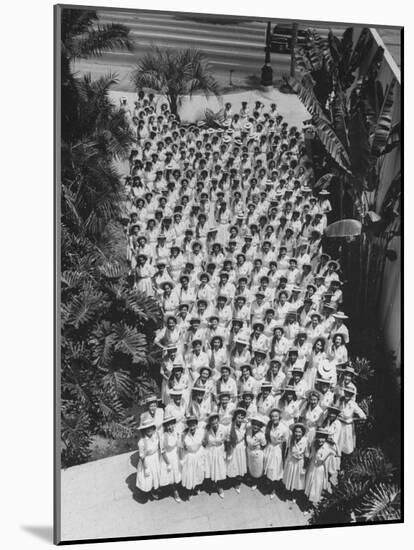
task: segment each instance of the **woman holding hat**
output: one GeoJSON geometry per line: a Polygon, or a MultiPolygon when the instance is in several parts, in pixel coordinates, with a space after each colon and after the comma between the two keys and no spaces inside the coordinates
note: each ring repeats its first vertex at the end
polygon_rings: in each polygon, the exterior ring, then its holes
{"type": "Polygon", "coordinates": [[[176,418],[171,415],[164,418],[163,425],[163,433],[161,436],[160,449],[161,453],[160,470],[160,484],[162,487],[169,486],[172,488],[173,497],[176,502],[181,502],[178,490],[178,485],[181,481],[181,464],[179,458],[179,451],[178,447],[179,435],[176,430],[176,418]]]}
{"type": "MultiPolygon", "coordinates": [[[[340,469],[341,459],[341,454],[339,448],[339,439],[341,428],[341,423],[338,417],[340,413],[340,409],[335,405],[331,404],[325,411],[323,420],[321,424],[322,428],[326,429],[329,434],[328,438],[328,442],[331,446],[335,454],[334,461],[334,466],[337,473],[340,469]]],[[[331,483],[335,485],[337,481],[336,476],[332,476],[331,483]]]]}
{"type": "Polygon", "coordinates": [[[140,420],[140,424],[147,422],[152,421],[154,424],[157,430],[161,429],[163,422],[164,414],[164,410],[158,406],[159,399],[154,393],[145,398],[144,402],[145,410],[141,413],[140,420]]]}
{"type": "Polygon", "coordinates": [[[244,364],[250,364],[251,358],[251,354],[248,348],[249,344],[248,338],[242,335],[238,335],[234,341],[234,346],[231,351],[229,360],[231,366],[234,370],[236,378],[237,380],[241,374],[241,366],[244,364]]]}
{"type": "Polygon", "coordinates": [[[246,423],[246,410],[238,406],[233,413],[233,417],[230,429],[227,434],[227,476],[233,480],[235,480],[235,487],[236,493],[240,493],[241,478],[242,478],[246,475],[247,471],[246,442],[245,443],[247,421],[246,423]]]}
{"type": "Polygon", "coordinates": [[[182,442],[183,455],[182,464],[182,485],[189,493],[188,498],[191,499],[196,489],[203,483],[205,475],[205,453],[203,445],[204,435],[204,431],[198,427],[198,419],[190,415],[186,420],[187,427],[183,433],[182,442]]]}
{"type": "Polygon", "coordinates": [[[317,505],[321,499],[323,491],[331,491],[330,477],[336,475],[335,460],[335,453],[331,445],[326,442],[329,436],[329,431],[323,428],[317,428],[315,438],[311,448],[309,464],[307,469],[305,481],[305,493],[309,500],[313,505],[317,505]]]}
{"type": "Polygon", "coordinates": [[[333,325],[331,330],[331,334],[342,334],[344,338],[344,343],[349,345],[349,332],[348,328],[344,325],[344,320],[348,319],[348,317],[345,313],[341,311],[337,311],[333,316],[335,320],[335,324],[333,325]]]}
{"type": "Polygon", "coordinates": [[[338,441],[338,447],[341,454],[349,455],[354,451],[356,444],[356,436],[354,418],[357,417],[362,420],[366,420],[366,413],[360,408],[355,399],[356,395],[356,391],[351,387],[346,388],[344,388],[343,395],[339,401],[339,405],[340,413],[338,417],[341,423],[341,428],[338,441]]]}
{"type": "Polygon", "coordinates": [[[253,324],[252,329],[253,329],[250,338],[250,351],[253,352],[256,350],[262,350],[267,349],[268,345],[268,341],[266,337],[263,333],[264,329],[264,324],[262,321],[258,321],[253,324]]]}
{"type": "Polygon", "coordinates": [[[252,366],[249,364],[243,364],[240,369],[241,374],[238,383],[238,394],[241,395],[246,391],[250,391],[254,395],[256,387],[256,381],[252,375],[252,366]]]}
{"type": "Polygon", "coordinates": [[[332,337],[332,341],[328,348],[327,355],[328,359],[336,365],[348,362],[348,353],[347,348],[345,344],[345,338],[343,333],[335,333],[332,337]]]}
{"type": "MultiPolygon", "coordinates": [[[[357,389],[355,383],[356,372],[353,366],[349,365],[349,363],[337,364],[337,370],[339,374],[339,382],[335,388],[334,392],[336,397],[335,401],[338,401],[344,394],[345,389],[350,389],[356,394],[357,389]]],[[[351,398],[354,399],[354,397],[351,398]]]]}
{"type": "Polygon", "coordinates": [[[289,343],[288,339],[284,335],[284,327],[280,325],[276,325],[274,329],[274,335],[271,342],[270,347],[270,358],[279,358],[284,357],[287,352],[289,348],[289,343]]]}
{"type": "Polygon", "coordinates": [[[165,320],[165,326],[157,331],[155,336],[154,343],[165,349],[172,345],[176,345],[181,352],[180,337],[180,332],[177,326],[177,321],[174,315],[168,315],[165,320]]]}
{"type": "Polygon", "coordinates": [[[247,297],[244,295],[236,295],[234,299],[233,313],[233,318],[240,320],[248,326],[250,322],[250,307],[246,305],[247,301],[247,297]]]}
{"type": "Polygon", "coordinates": [[[276,358],[270,360],[270,365],[268,371],[266,375],[266,379],[271,385],[271,392],[275,397],[280,395],[282,393],[282,389],[286,384],[286,375],[281,367],[281,361],[276,358]]]}
{"type": "Polygon", "coordinates": [[[226,477],[225,448],[224,444],[227,437],[227,433],[225,427],[219,424],[219,412],[215,413],[211,413],[208,419],[203,444],[205,448],[205,478],[211,480],[216,487],[220,498],[224,498],[224,493],[222,483],[226,477]]]}
{"type": "Polygon", "coordinates": [[[283,458],[285,447],[289,440],[290,434],[288,427],[281,422],[281,411],[274,407],[269,414],[270,419],[266,427],[265,435],[267,444],[264,453],[264,473],[267,479],[271,482],[272,488],[270,499],[273,500],[276,493],[276,486],[283,476],[283,458]]]}
{"type": "Polygon", "coordinates": [[[204,388],[206,392],[205,395],[205,399],[209,404],[211,408],[212,408],[216,400],[216,386],[215,382],[212,377],[213,372],[211,368],[207,365],[203,365],[199,367],[199,374],[198,378],[194,381],[193,386],[199,388],[204,388]]]}
{"type": "Polygon", "coordinates": [[[207,353],[209,361],[209,365],[213,372],[213,377],[216,381],[220,376],[220,370],[221,366],[228,363],[228,359],[227,352],[223,344],[223,337],[216,334],[211,340],[210,345],[210,349],[207,350],[207,353]]]}
{"type": "Polygon", "coordinates": [[[233,375],[233,370],[228,363],[224,363],[220,368],[220,376],[217,381],[216,388],[217,396],[224,392],[228,392],[230,396],[231,401],[235,402],[237,395],[237,383],[233,375]]]}
{"type": "Polygon", "coordinates": [[[300,413],[300,419],[305,425],[307,429],[307,437],[310,446],[312,444],[315,433],[317,427],[320,423],[323,415],[323,411],[319,404],[320,398],[320,393],[316,390],[309,390],[306,394],[306,400],[304,404],[300,413]]]}
{"type": "Polygon", "coordinates": [[[315,388],[319,391],[320,395],[319,405],[322,409],[324,411],[333,404],[335,397],[334,393],[331,388],[330,383],[327,379],[317,378],[315,380],[315,388]]]}
{"type": "Polygon", "coordinates": [[[291,379],[289,383],[295,390],[297,399],[303,401],[305,398],[307,391],[310,389],[307,383],[304,379],[304,371],[303,366],[299,364],[297,365],[295,364],[291,371],[291,379]]]}
{"type": "Polygon", "coordinates": [[[186,364],[192,382],[194,382],[198,376],[200,367],[204,366],[208,366],[209,358],[206,352],[202,348],[202,340],[197,337],[192,340],[191,345],[191,350],[186,357],[186,364]]]}
{"type": "Polygon", "coordinates": [[[252,488],[254,491],[257,487],[257,481],[263,476],[264,470],[264,449],[266,445],[266,439],[263,429],[267,422],[262,416],[256,413],[250,417],[250,426],[247,428],[245,440],[246,442],[247,462],[248,473],[253,482],[252,488]]]}
{"type": "Polygon", "coordinates": [[[283,480],[286,489],[290,494],[294,503],[294,491],[303,491],[305,487],[305,459],[307,455],[308,447],[308,441],[306,435],[306,427],[303,423],[297,422],[290,426],[291,435],[284,467],[283,480]]]}
{"type": "Polygon", "coordinates": [[[184,419],[187,407],[186,402],[183,396],[183,391],[178,389],[172,390],[169,391],[169,399],[168,403],[165,408],[164,415],[165,417],[172,416],[176,419],[176,430],[178,434],[181,434],[184,428],[184,419]]]}
{"type": "Polygon", "coordinates": [[[173,366],[170,378],[167,385],[167,394],[170,395],[172,390],[179,390],[182,394],[183,398],[186,403],[188,402],[190,386],[189,375],[185,373],[184,364],[181,362],[176,362],[173,366]]]}
{"type": "Polygon", "coordinates": [[[138,429],[141,433],[141,437],[138,441],[138,450],[139,458],[137,468],[136,487],[149,496],[153,496],[151,497],[158,500],[158,495],[157,491],[160,486],[160,442],[158,433],[154,421],[149,419],[141,423],[138,429]]]}
{"type": "Polygon", "coordinates": [[[252,375],[256,381],[255,390],[256,396],[260,391],[261,385],[264,380],[269,367],[267,351],[267,346],[265,347],[257,348],[254,350],[252,364],[251,362],[252,370],[252,375]]]}
{"type": "Polygon", "coordinates": [[[301,405],[301,400],[297,399],[296,392],[294,387],[287,384],[284,388],[277,407],[281,410],[281,420],[285,425],[289,427],[299,418],[301,405]]]}
{"type": "Polygon", "coordinates": [[[256,401],[257,410],[259,414],[263,416],[268,417],[271,410],[275,408],[277,398],[272,392],[272,384],[264,379],[259,389],[256,401]]]}

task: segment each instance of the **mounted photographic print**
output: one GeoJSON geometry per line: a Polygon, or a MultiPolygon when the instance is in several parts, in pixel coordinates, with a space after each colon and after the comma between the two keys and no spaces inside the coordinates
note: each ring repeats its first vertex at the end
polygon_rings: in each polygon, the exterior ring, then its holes
{"type": "Polygon", "coordinates": [[[402,159],[401,83],[402,27],[272,19],[262,13],[247,17],[60,5],[55,7],[56,211],[56,333],[55,543],[67,543],[402,522],[402,357],[401,353],[402,159]]]}

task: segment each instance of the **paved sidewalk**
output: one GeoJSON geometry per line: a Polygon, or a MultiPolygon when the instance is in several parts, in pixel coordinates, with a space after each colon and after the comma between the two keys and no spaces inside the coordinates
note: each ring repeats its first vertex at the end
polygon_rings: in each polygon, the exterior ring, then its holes
{"type": "Polygon", "coordinates": [[[137,452],[120,455],[73,467],[61,472],[62,516],[62,540],[151,535],[274,527],[281,527],[305,525],[307,521],[296,504],[292,506],[276,498],[272,501],[258,490],[254,491],[243,485],[239,496],[233,489],[225,490],[225,497],[222,501],[217,494],[202,493],[189,501],[177,503],[170,497],[142,504],[135,490],[135,479],[137,452]]]}
{"type": "MultiPolygon", "coordinates": [[[[275,88],[269,91],[259,90],[251,90],[232,93],[227,93],[217,98],[214,95],[207,98],[203,95],[195,95],[191,98],[188,96],[184,97],[180,110],[180,115],[183,122],[194,122],[204,118],[204,113],[207,107],[216,112],[220,110],[226,102],[231,102],[233,106],[233,112],[239,112],[242,101],[247,101],[252,112],[256,100],[260,101],[267,107],[273,102],[277,103],[278,110],[290,126],[295,126],[302,128],[303,121],[311,118],[309,113],[295,94],[284,94],[275,88]]],[[[116,105],[119,105],[121,97],[126,97],[129,105],[133,109],[136,98],[136,93],[127,92],[111,91],[110,96],[116,105]]],[[[161,97],[159,100],[162,103],[167,101],[161,97]]]]}

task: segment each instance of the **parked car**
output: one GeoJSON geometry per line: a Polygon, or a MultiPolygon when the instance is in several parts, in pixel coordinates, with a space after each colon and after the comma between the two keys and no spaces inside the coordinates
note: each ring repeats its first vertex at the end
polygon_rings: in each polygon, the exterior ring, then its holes
{"type": "MultiPolygon", "coordinates": [[[[274,28],[271,37],[271,52],[276,53],[291,53],[292,45],[292,40],[293,30],[292,25],[286,24],[277,24],[274,28]]],[[[305,46],[308,40],[308,36],[307,31],[298,29],[297,34],[297,46],[305,46]]]]}

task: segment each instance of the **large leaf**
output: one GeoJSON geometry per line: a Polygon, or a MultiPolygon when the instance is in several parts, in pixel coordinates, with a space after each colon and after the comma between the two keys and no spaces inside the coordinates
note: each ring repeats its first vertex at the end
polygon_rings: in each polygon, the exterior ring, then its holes
{"type": "Polygon", "coordinates": [[[370,489],[363,499],[361,504],[358,508],[359,515],[366,521],[384,521],[399,520],[401,517],[401,489],[396,485],[382,483],[370,489]]]}
{"type": "Polygon", "coordinates": [[[359,220],[349,219],[343,219],[335,222],[329,225],[325,230],[325,235],[328,237],[354,237],[360,235],[362,230],[362,225],[359,220]]]}
{"type": "Polygon", "coordinates": [[[315,190],[319,190],[326,189],[329,185],[333,177],[335,177],[335,174],[331,173],[326,173],[328,174],[324,174],[313,186],[314,191],[315,190]]]}
{"type": "Polygon", "coordinates": [[[368,131],[365,120],[360,110],[358,110],[351,116],[349,124],[349,131],[348,136],[350,144],[350,156],[353,175],[358,175],[365,176],[370,167],[371,161],[371,150],[368,131]]]}
{"type": "Polygon", "coordinates": [[[391,131],[394,102],[394,90],[397,82],[395,78],[393,78],[386,92],[385,99],[376,125],[373,132],[372,145],[372,156],[379,156],[384,149],[391,131]]]}
{"type": "Polygon", "coordinates": [[[138,332],[135,328],[129,327],[124,323],[118,323],[113,328],[115,339],[114,345],[116,350],[132,357],[134,362],[145,359],[146,351],[146,339],[144,335],[138,332]]]}

